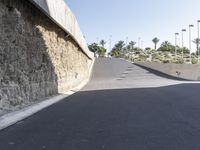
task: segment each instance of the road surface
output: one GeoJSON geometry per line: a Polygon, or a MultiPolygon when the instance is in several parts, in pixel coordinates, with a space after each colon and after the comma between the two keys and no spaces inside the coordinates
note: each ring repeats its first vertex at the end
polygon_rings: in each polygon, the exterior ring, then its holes
{"type": "Polygon", "coordinates": [[[79,92],[48,108],[43,110],[36,114],[0,132],[0,150],[92,150],[200,150],[200,84],[187,81],[176,80],[168,76],[149,70],[143,69],[135,65],[120,59],[103,58],[96,60],[91,81],[79,92]]]}

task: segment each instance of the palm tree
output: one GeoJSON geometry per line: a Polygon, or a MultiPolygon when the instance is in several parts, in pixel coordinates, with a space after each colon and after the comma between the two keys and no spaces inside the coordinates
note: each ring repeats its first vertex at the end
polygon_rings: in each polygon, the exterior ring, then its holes
{"type": "Polygon", "coordinates": [[[135,41],[131,41],[130,43],[129,41],[129,46],[130,44],[132,51],[136,43],[135,41]]]}
{"type": "Polygon", "coordinates": [[[153,42],[155,46],[155,51],[157,49],[157,45],[160,40],[156,37],[152,39],[152,43],[153,42]]]}
{"type": "Polygon", "coordinates": [[[102,41],[101,39],[100,44],[103,48],[104,47],[106,43],[103,39],[102,41]]]}
{"type": "Polygon", "coordinates": [[[114,48],[120,51],[122,51],[125,45],[124,41],[120,41],[116,44],[115,45],[114,47],[116,47],[114,48]]]}
{"type": "Polygon", "coordinates": [[[199,54],[199,50],[200,38],[197,38],[193,40],[193,43],[196,44],[197,54],[199,54]]]}
{"type": "Polygon", "coordinates": [[[123,56],[121,55],[125,52],[124,51],[123,52],[125,44],[124,41],[118,41],[120,42],[116,43],[111,52],[112,56],[118,57],[123,56]]]}
{"type": "Polygon", "coordinates": [[[172,44],[168,41],[164,41],[161,45],[170,45],[172,44]]]}

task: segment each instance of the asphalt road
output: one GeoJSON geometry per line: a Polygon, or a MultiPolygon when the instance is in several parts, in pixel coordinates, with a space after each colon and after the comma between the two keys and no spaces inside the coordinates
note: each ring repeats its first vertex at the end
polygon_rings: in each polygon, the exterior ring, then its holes
{"type": "Polygon", "coordinates": [[[187,81],[176,80],[170,77],[151,70],[145,70],[135,65],[119,59],[104,58],[96,60],[92,78],[89,84],[79,92],[52,106],[0,132],[0,150],[92,150],[200,150],[200,84],[187,81]]]}

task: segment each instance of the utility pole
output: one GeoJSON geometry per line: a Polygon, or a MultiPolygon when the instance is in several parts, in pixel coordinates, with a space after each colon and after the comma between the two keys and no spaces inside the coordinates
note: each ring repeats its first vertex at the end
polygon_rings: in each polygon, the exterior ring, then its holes
{"type": "Polygon", "coordinates": [[[183,54],[184,42],[184,38],[183,33],[186,32],[186,29],[182,29],[181,32],[182,30],[182,60],[184,58],[183,54]]]}
{"type": "Polygon", "coordinates": [[[111,53],[112,47],[112,35],[110,35],[109,38],[109,49],[111,53]]]}
{"type": "Polygon", "coordinates": [[[199,49],[200,39],[199,41],[200,36],[199,33],[200,35],[199,30],[199,26],[200,20],[197,20],[197,35],[198,33],[197,37],[198,37],[197,43],[198,41],[197,45],[197,49],[198,61],[200,58],[200,54],[199,49]]]}
{"type": "Polygon", "coordinates": [[[180,33],[175,33],[175,58],[177,61],[177,37],[179,34],[180,33]]]}
{"type": "Polygon", "coordinates": [[[189,44],[190,58],[190,65],[192,63],[191,52],[191,28],[195,26],[193,25],[189,25],[189,44]]]}

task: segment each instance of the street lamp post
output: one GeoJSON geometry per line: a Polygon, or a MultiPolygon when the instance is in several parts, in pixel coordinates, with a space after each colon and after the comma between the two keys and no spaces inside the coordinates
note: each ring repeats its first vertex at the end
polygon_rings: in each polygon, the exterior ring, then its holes
{"type": "Polygon", "coordinates": [[[180,33],[175,33],[175,59],[177,59],[177,37],[179,34],[180,33]]]}
{"type": "Polygon", "coordinates": [[[189,25],[189,44],[190,58],[190,63],[192,63],[191,52],[191,28],[195,26],[193,25],[189,25]]]}
{"type": "Polygon", "coordinates": [[[99,44],[99,37],[97,37],[96,39],[97,41],[98,46],[99,44]]]}
{"type": "Polygon", "coordinates": [[[186,29],[182,29],[181,32],[182,30],[182,60],[183,58],[183,52],[184,44],[184,40],[183,33],[186,32],[186,29]]]}
{"type": "Polygon", "coordinates": [[[199,52],[200,54],[199,49],[199,43],[200,45],[199,41],[200,43],[199,38],[200,38],[199,27],[200,20],[197,20],[197,35],[198,33],[197,37],[198,37],[197,43],[198,41],[197,46],[197,50],[198,60],[200,59],[200,55],[199,52]]]}
{"type": "Polygon", "coordinates": [[[143,43],[144,43],[142,39],[141,44],[141,48],[143,51],[143,43]]]}
{"type": "Polygon", "coordinates": [[[112,35],[110,35],[109,38],[109,47],[111,53],[112,50],[112,35]]]}
{"type": "MultiPolygon", "coordinates": [[[[126,37],[126,52],[128,52],[128,37],[126,37]]],[[[125,58],[125,51],[123,55],[124,55],[125,58]]]]}
{"type": "Polygon", "coordinates": [[[140,36],[138,39],[138,48],[140,48],[140,44],[141,38],[140,36]]]}

